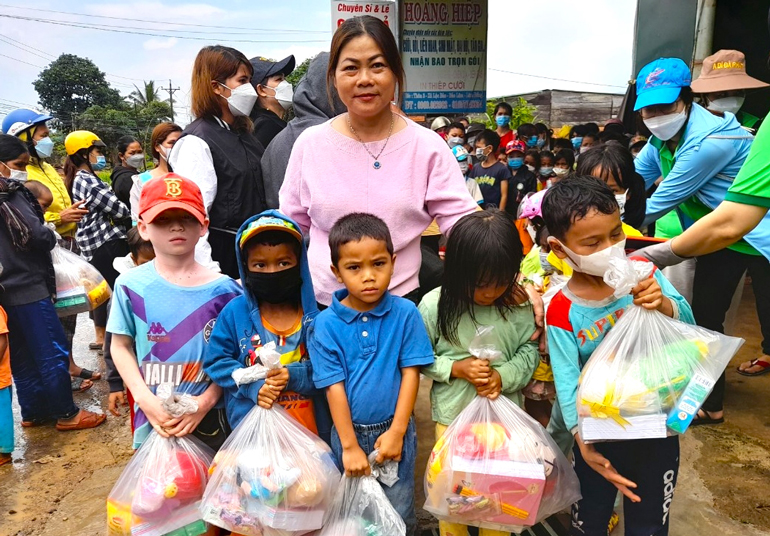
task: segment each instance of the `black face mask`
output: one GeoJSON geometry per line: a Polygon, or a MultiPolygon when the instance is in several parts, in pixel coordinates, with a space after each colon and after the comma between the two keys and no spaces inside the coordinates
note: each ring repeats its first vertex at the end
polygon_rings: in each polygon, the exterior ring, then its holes
{"type": "Polygon", "coordinates": [[[302,283],[300,272],[300,265],[298,265],[288,269],[270,273],[256,272],[247,271],[246,276],[245,287],[251,291],[258,300],[263,300],[268,303],[274,304],[292,301],[299,301],[302,283]]]}

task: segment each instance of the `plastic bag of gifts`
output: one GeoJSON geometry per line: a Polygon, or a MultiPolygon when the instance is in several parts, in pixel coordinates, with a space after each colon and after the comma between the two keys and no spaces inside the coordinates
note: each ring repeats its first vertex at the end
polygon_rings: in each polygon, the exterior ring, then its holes
{"type": "MultiPolygon", "coordinates": [[[[435,444],[428,461],[425,479],[425,509],[440,520],[507,532],[519,532],[568,507],[580,498],[580,486],[572,467],[543,427],[508,398],[501,396],[493,400],[478,396],[461,412],[435,444]]],[[[468,349],[477,357],[499,355],[491,328],[482,326],[468,349]]]]}
{"type": "Polygon", "coordinates": [[[374,463],[378,452],[374,450],[368,458],[372,468],[371,475],[355,478],[343,477],[327,516],[323,529],[319,532],[317,536],[404,536],[406,532],[405,523],[386,497],[379,482],[391,487],[397,480],[398,463],[390,460],[381,465],[374,463]]]}
{"type": "Polygon", "coordinates": [[[283,536],[304,534],[320,529],[341,478],[330,449],[324,442],[301,425],[276,403],[270,410],[255,406],[236,428],[217,454],[210,469],[210,479],[201,504],[201,513],[205,521],[243,536],[283,536]]]}
{"type": "MultiPolygon", "coordinates": [[[[586,442],[655,438],[684,433],[729,362],[743,344],[743,339],[728,336],[676,320],[656,311],[633,305],[626,310],[596,349],[582,371],[577,397],[580,438],[586,442]]],[[[610,261],[611,266],[603,278],[614,289],[616,298],[626,295],[642,280],[651,276],[654,267],[653,263],[631,260],[619,255],[610,261]]]]}
{"type": "Polygon", "coordinates": [[[80,256],[57,245],[51,253],[55,273],[56,285],[56,299],[55,306],[58,316],[63,317],[93,310],[108,301],[111,295],[111,289],[99,271],[80,256]]]}
{"type": "Polygon", "coordinates": [[[192,536],[217,534],[217,529],[209,526],[201,520],[199,507],[208,478],[208,468],[214,456],[213,451],[193,436],[163,438],[153,430],[126,467],[107,498],[108,532],[109,536],[192,536]]]}

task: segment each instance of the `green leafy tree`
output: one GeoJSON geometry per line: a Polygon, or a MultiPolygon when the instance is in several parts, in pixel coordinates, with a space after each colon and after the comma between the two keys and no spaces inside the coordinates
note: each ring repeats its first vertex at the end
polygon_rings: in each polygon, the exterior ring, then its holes
{"type": "MultiPolygon", "coordinates": [[[[534,123],[536,116],[537,109],[520,96],[517,103],[511,105],[513,109],[510,124],[510,128],[514,130],[520,125],[524,123],[534,123]]],[[[494,112],[495,106],[503,100],[487,100],[486,127],[496,131],[497,125],[494,119],[494,112]]]]}
{"type": "Polygon", "coordinates": [[[286,77],[286,80],[291,83],[294,89],[296,90],[298,83],[303,79],[306,74],[310,64],[316,55],[305,60],[295,68],[295,70],[286,77]]]}
{"type": "Polygon", "coordinates": [[[143,90],[134,84],[135,90],[129,94],[128,100],[138,106],[142,106],[142,107],[155,102],[160,101],[159,94],[159,89],[155,87],[155,82],[151,80],[148,82],[144,82],[143,90]]]}
{"type": "Polygon", "coordinates": [[[33,85],[39,96],[40,105],[45,109],[50,111],[60,122],[65,129],[71,129],[74,116],[82,113],[92,106],[109,107],[119,107],[123,105],[123,99],[118,91],[110,87],[105,78],[105,74],[89,59],[63,53],[39,74],[33,85]]]}

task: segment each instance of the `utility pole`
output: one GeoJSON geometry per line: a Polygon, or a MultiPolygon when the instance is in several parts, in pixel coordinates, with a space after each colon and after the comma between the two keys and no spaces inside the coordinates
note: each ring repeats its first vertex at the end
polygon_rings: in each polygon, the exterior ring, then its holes
{"type": "Polygon", "coordinates": [[[168,88],[161,88],[169,94],[169,100],[171,111],[171,121],[174,122],[173,93],[181,89],[178,87],[173,89],[171,81],[169,78],[169,84],[168,88]]]}

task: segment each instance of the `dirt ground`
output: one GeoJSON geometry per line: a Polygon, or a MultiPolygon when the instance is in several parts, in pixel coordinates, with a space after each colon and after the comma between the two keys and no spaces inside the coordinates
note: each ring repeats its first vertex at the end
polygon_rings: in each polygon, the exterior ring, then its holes
{"type": "MultiPolygon", "coordinates": [[[[672,508],[671,536],[700,535],[770,535],[770,375],[748,379],[733,372],[738,363],[761,354],[761,340],[751,288],[746,287],[735,333],[748,341],[728,369],[728,386],[725,424],[715,427],[693,429],[683,438],[680,478],[672,508]]],[[[0,536],[89,536],[105,534],[105,498],[131,455],[128,421],[124,411],[123,417],[110,416],[104,425],[91,431],[61,433],[50,427],[31,429],[16,428],[16,448],[13,464],[0,469],[0,536]]],[[[420,510],[422,503],[422,475],[433,438],[428,399],[429,382],[424,383],[416,410],[420,443],[416,482],[418,514],[424,527],[434,525],[429,516],[420,510]]],[[[75,346],[76,362],[89,368],[104,370],[96,352],[89,352],[86,345],[94,338],[91,324],[84,314],[79,320],[75,346]]],[[[74,398],[81,407],[106,411],[108,389],[105,381],[98,381],[93,389],[74,398]]]]}

